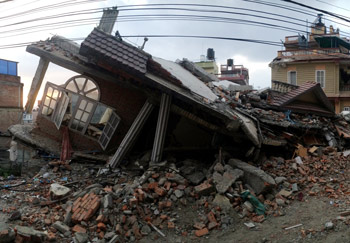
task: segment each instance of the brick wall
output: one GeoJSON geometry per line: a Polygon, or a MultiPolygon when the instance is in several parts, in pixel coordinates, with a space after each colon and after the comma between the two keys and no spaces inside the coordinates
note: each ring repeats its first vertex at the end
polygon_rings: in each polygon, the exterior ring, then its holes
{"type": "Polygon", "coordinates": [[[112,107],[116,110],[116,113],[120,116],[121,120],[118,126],[118,128],[107,149],[109,148],[113,149],[117,148],[120,143],[124,137],[131,125],[147,99],[145,95],[140,91],[123,87],[114,83],[109,82],[96,78],[93,79],[97,82],[101,92],[101,97],[100,102],[112,107]]]}
{"type": "MultiPolygon", "coordinates": [[[[47,136],[52,139],[58,142],[62,142],[62,126],[59,131],[53,122],[46,118],[40,115],[37,117],[36,124],[37,124],[36,128],[34,128],[32,132],[39,134],[43,136],[47,136]]],[[[96,141],[86,136],[84,136],[79,133],[72,130],[69,130],[69,135],[71,144],[73,148],[73,150],[95,150],[100,147],[96,141]]]]}
{"type": "Polygon", "coordinates": [[[8,75],[0,74],[0,107],[22,107],[23,105],[23,84],[19,82],[21,77],[8,75]]]}
{"type": "Polygon", "coordinates": [[[14,108],[0,108],[0,132],[6,132],[9,126],[20,123],[20,120],[22,116],[22,109],[14,108]]]}

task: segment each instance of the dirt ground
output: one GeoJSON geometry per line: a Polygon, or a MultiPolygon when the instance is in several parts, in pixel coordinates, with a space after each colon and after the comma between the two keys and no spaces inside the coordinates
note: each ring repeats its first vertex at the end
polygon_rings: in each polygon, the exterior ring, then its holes
{"type": "MultiPolygon", "coordinates": [[[[262,223],[254,223],[256,228],[248,229],[243,223],[250,222],[245,219],[240,219],[237,213],[232,210],[230,214],[231,219],[233,219],[233,223],[223,228],[211,231],[209,235],[198,238],[191,233],[192,228],[188,228],[188,236],[181,236],[181,232],[174,230],[162,229],[162,232],[167,236],[164,238],[154,231],[148,236],[139,241],[144,243],[153,241],[154,242],[222,242],[247,243],[282,242],[286,243],[293,242],[335,242],[339,243],[344,242],[349,242],[350,236],[350,229],[345,219],[337,219],[339,212],[344,210],[330,204],[331,199],[319,197],[308,197],[304,202],[294,201],[283,209],[286,215],[277,217],[270,216],[262,223]],[[334,228],[329,230],[325,229],[325,222],[334,222],[334,228]],[[292,225],[302,224],[302,226],[287,230],[283,229],[292,225]]],[[[198,218],[199,212],[194,203],[183,207],[177,207],[172,210],[178,216],[176,224],[187,225],[193,225],[194,220],[198,218]]],[[[0,200],[0,208],[8,208],[10,205],[6,200],[0,200]]],[[[7,221],[8,214],[0,212],[0,221],[3,222],[7,221]]]]}
{"type": "MultiPolygon", "coordinates": [[[[140,241],[145,243],[151,240],[154,242],[177,242],[214,242],[255,243],[265,243],[269,242],[273,243],[312,242],[322,242],[326,243],[335,242],[339,243],[344,242],[349,242],[350,236],[350,227],[342,220],[337,220],[340,209],[331,205],[329,198],[309,197],[304,202],[294,201],[289,205],[284,208],[285,215],[277,217],[270,216],[262,223],[253,223],[257,226],[252,229],[248,229],[243,222],[251,222],[244,219],[240,219],[236,213],[232,213],[233,224],[224,229],[212,230],[209,235],[199,238],[190,234],[186,237],[174,235],[174,231],[168,230],[163,231],[166,235],[166,239],[161,238],[158,234],[154,232],[149,237],[145,238],[140,241]],[[329,230],[325,229],[325,222],[334,222],[334,228],[329,230]],[[288,230],[283,229],[298,224],[302,224],[302,226],[288,230]]],[[[198,216],[196,212],[188,207],[181,210],[177,209],[178,214],[183,216],[179,218],[178,223],[188,223],[198,216]]]]}
{"type": "MultiPolygon", "coordinates": [[[[288,205],[280,208],[281,216],[267,216],[264,222],[260,223],[254,223],[255,227],[250,229],[243,224],[251,221],[247,218],[243,218],[233,209],[228,211],[224,209],[221,214],[221,227],[211,230],[209,234],[201,237],[195,237],[193,226],[197,219],[207,214],[206,210],[200,204],[198,200],[188,197],[186,206],[178,202],[167,212],[175,219],[175,229],[167,229],[166,225],[160,230],[166,235],[164,239],[154,230],[147,236],[138,241],[143,243],[154,242],[225,242],[249,243],[280,242],[286,243],[291,242],[349,242],[350,236],[350,216],[339,218],[340,213],[349,209],[347,202],[346,198],[339,200],[332,199],[324,196],[305,196],[303,201],[291,200],[288,205]],[[325,229],[326,222],[332,222],[335,226],[331,229],[325,229]],[[303,225],[286,231],[284,228],[300,224],[303,225]],[[222,219],[225,218],[226,223],[222,219]]],[[[0,192],[0,222],[6,222],[10,225],[22,224],[20,220],[8,222],[9,213],[4,213],[2,209],[6,209],[15,205],[23,214],[30,212],[32,205],[25,200],[27,195],[22,192],[10,192],[4,190],[0,192]],[[16,199],[16,204],[13,203],[13,199],[16,199]]],[[[46,230],[44,228],[37,230],[46,230]]]]}

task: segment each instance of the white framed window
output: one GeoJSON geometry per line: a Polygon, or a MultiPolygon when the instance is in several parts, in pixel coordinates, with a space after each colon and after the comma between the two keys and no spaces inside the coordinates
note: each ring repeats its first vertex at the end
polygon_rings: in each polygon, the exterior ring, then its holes
{"type": "Polygon", "coordinates": [[[93,80],[86,76],[82,75],[78,75],[71,78],[66,82],[65,87],[66,89],[78,94],[98,101],[100,98],[100,93],[99,89],[97,85],[93,80]]]}
{"type": "MultiPolygon", "coordinates": [[[[53,122],[59,130],[62,124],[66,125],[71,129],[96,140],[104,150],[106,149],[122,119],[116,113],[113,108],[99,102],[100,96],[100,91],[98,85],[91,79],[85,76],[80,75],[70,78],[64,85],[60,86],[48,82],[46,85],[41,105],[40,107],[41,111],[40,113],[53,122]]],[[[28,118],[28,114],[24,115],[28,118]]]]}
{"type": "Polygon", "coordinates": [[[296,85],[297,83],[297,72],[295,71],[288,71],[287,76],[287,80],[289,84],[291,84],[296,85]]]}
{"type": "Polygon", "coordinates": [[[47,86],[44,93],[43,101],[42,105],[41,114],[52,118],[53,112],[55,109],[58,101],[61,95],[61,91],[60,90],[56,88],[51,86],[47,86]]]}
{"type": "Polygon", "coordinates": [[[70,122],[70,128],[77,131],[83,133],[81,134],[85,134],[87,128],[91,120],[91,118],[95,110],[97,103],[84,98],[80,96],[70,122]]]}
{"type": "Polygon", "coordinates": [[[350,111],[350,107],[349,106],[345,106],[343,109],[343,111],[350,111]]]}
{"type": "Polygon", "coordinates": [[[62,92],[61,98],[60,99],[57,105],[53,119],[54,122],[58,130],[60,127],[62,122],[68,106],[69,104],[70,99],[66,92],[62,92]]]}
{"type": "Polygon", "coordinates": [[[100,137],[98,141],[102,148],[105,150],[115,132],[116,129],[120,121],[120,118],[113,110],[109,117],[108,121],[105,126],[100,137]]]}
{"type": "Polygon", "coordinates": [[[316,81],[316,82],[320,84],[321,88],[325,88],[325,70],[316,70],[316,75],[315,73],[316,81]]]}

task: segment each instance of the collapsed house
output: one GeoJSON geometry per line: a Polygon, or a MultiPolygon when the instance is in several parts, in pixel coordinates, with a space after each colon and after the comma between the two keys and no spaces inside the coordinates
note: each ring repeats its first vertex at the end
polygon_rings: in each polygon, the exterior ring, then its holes
{"type": "MultiPolygon", "coordinates": [[[[27,131],[60,142],[63,136],[64,127],[68,127],[72,146],[77,151],[90,151],[103,150],[108,153],[115,152],[110,164],[114,166],[121,161],[133,145],[137,146],[141,151],[152,150],[151,160],[158,163],[162,158],[163,148],[174,151],[187,149],[204,150],[222,145],[221,141],[247,144],[247,147],[260,148],[261,139],[254,119],[240,111],[233,109],[231,104],[223,102],[224,98],[219,97],[207,85],[216,80],[215,76],[209,75],[186,60],[181,64],[154,57],[110,34],[96,27],[80,46],[62,37],[56,36],[50,40],[37,42],[27,47],[27,51],[40,57],[40,61],[32,84],[26,109],[30,111],[42,82],[49,62],[82,74],[71,78],[63,86],[48,82],[43,95],[36,128],[27,131]],[[142,141],[136,141],[139,134],[142,141]]],[[[23,132],[24,126],[19,125],[11,129],[14,135],[25,141],[41,146],[36,139],[31,139],[29,134],[23,132]]]]}
{"type": "Polygon", "coordinates": [[[257,161],[261,155],[261,146],[268,146],[266,151],[277,148],[283,148],[293,152],[295,148],[285,148],[287,143],[294,138],[293,146],[327,145],[340,146],[346,144],[337,140],[347,134],[347,125],[340,122],[337,127],[329,124],[335,120],[333,107],[329,102],[319,84],[312,82],[308,82],[300,86],[274,81],[272,89],[257,91],[242,89],[238,86],[231,90],[214,85],[219,79],[186,59],[174,62],[155,57],[144,51],[127,43],[118,35],[111,35],[112,26],[105,27],[102,23],[79,45],[63,37],[55,36],[49,40],[33,43],[27,47],[27,51],[40,57],[39,65],[33,80],[26,108],[27,112],[31,110],[50,62],[80,74],[71,78],[62,85],[47,82],[35,128],[18,125],[9,130],[21,140],[59,155],[63,148],[70,153],[66,134],[69,128],[69,139],[74,151],[74,156],[91,157],[91,154],[113,155],[112,159],[105,156],[102,160],[108,160],[111,167],[117,166],[132,150],[140,155],[152,151],[149,160],[156,163],[164,159],[163,152],[179,155],[199,150],[205,158],[209,151],[214,155],[221,148],[235,154],[236,157],[257,161]]]}

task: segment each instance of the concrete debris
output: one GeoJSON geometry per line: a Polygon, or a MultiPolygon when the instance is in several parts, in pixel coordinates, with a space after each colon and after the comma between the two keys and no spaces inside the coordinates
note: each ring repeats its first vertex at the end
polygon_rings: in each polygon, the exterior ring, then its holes
{"type": "Polygon", "coordinates": [[[71,190],[70,188],[66,187],[56,183],[52,183],[50,187],[50,192],[53,198],[56,199],[58,199],[67,196],[71,190]]]}
{"type": "Polygon", "coordinates": [[[88,234],[79,232],[76,232],[74,235],[75,239],[77,243],[84,243],[88,242],[89,238],[88,239],[88,234]]]}
{"type": "Polygon", "coordinates": [[[325,228],[326,230],[330,230],[334,228],[334,226],[333,222],[326,222],[325,224],[325,228]]]}
{"type": "Polygon", "coordinates": [[[38,231],[30,227],[22,226],[15,226],[15,230],[20,239],[21,239],[25,242],[44,242],[48,237],[48,236],[47,232],[44,232],[38,231]]]}
{"type": "Polygon", "coordinates": [[[57,221],[51,226],[53,227],[62,233],[65,234],[65,233],[70,231],[70,227],[66,225],[62,222],[61,221],[57,221]]]}
{"type": "Polygon", "coordinates": [[[232,185],[236,180],[243,176],[243,171],[239,169],[234,169],[233,171],[232,167],[230,170],[226,170],[222,176],[219,172],[214,171],[213,178],[216,189],[219,193],[224,194],[232,185]]]}
{"type": "Polygon", "coordinates": [[[233,167],[241,170],[244,171],[244,178],[243,176],[244,181],[248,184],[253,188],[255,193],[260,194],[263,192],[267,191],[276,185],[275,181],[272,177],[262,170],[256,167],[244,162],[237,159],[230,159],[228,163],[233,167]]]}
{"type": "Polygon", "coordinates": [[[0,242],[9,243],[14,241],[15,239],[15,233],[6,223],[2,222],[0,222],[0,242]]]}

